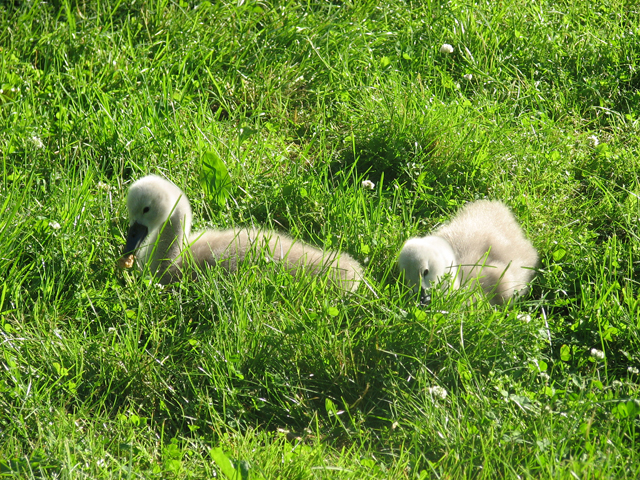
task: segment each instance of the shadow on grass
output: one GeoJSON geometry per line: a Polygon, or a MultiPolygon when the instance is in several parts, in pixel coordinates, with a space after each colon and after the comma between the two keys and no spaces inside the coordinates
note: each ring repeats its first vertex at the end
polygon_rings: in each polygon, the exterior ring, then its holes
{"type": "Polygon", "coordinates": [[[458,147],[453,147],[437,135],[420,132],[413,134],[400,133],[379,129],[364,134],[356,139],[351,146],[347,145],[329,167],[333,176],[341,171],[355,171],[354,178],[365,178],[377,184],[382,181],[384,190],[390,190],[396,185],[403,185],[422,199],[430,198],[441,206],[451,205],[450,200],[455,196],[460,197],[460,190],[473,192],[472,196],[481,197],[488,193],[487,176],[482,173],[486,166],[472,156],[463,159],[458,147]]]}

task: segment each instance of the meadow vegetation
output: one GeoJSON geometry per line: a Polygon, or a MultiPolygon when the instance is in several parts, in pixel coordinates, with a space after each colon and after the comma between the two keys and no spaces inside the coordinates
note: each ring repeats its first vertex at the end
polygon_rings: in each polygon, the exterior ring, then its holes
{"type": "Polygon", "coordinates": [[[0,476],[22,478],[225,478],[229,479],[394,478],[599,478],[634,479],[640,477],[640,312],[639,291],[640,7],[634,1],[507,0],[377,1],[5,0],[0,7],[0,476]],[[148,278],[116,268],[127,227],[126,188],[148,172],[164,176],[183,188],[192,201],[196,229],[237,225],[269,226],[319,246],[346,251],[366,265],[366,280],[354,294],[340,295],[319,279],[294,279],[270,263],[245,266],[237,276],[210,269],[204,278],[161,288],[148,278]],[[481,198],[500,199],[510,206],[542,258],[530,294],[509,309],[467,302],[468,292],[434,294],[430,307],[423,307],[399,284],[394,262],[405,239],[438,227],[466,202],[481,198]],[[214,195],[201,181],[207,173],[203,158],[227,169],[231,183],[224,195],[214,195]],[[451,44],[454,53],[440,52],[442,44],[451,44]]]}

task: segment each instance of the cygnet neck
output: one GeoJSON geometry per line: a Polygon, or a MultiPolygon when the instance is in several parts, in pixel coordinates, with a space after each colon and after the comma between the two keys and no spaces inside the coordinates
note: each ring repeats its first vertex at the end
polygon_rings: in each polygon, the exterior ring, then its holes
{"type": "Polygon", "coordinates": [[[175,198],[174,203],[175,207],[168,220],[163,223],[152,234],[149,243],[145,246],[141,256],[148,265],[152,274],[161,273],[161,283],[167,283],[179,275],[179,269],[182,263],[180,256],[189,237],[192,219],[191,211],[187,197],[183,193],[181,198],[175,198]]]}

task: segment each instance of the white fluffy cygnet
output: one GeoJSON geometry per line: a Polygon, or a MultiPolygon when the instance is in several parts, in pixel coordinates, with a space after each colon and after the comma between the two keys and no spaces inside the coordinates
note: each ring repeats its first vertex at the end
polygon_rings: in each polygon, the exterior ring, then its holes
{"type": "Polygon", "coordinates": [[[429,236],[409,239],[402,248],[398,260],[399,269],[404,274],[405,282],[416,290],[421,288],[424,294],[434,284],[448,277],[456,289],[462,286],[472,286],[479,283],[491,304],[504,304],[517,294],[524,294],[535,273],[534,269],[538,260],[537,252],[530,241],[526,239],[522,230],[508,207],[499,201],[481,200],[465,205],[449,223],[442,226],[429,236]]]}
{"type": "Polygon", "coordinates": [[[243,262],[251,262],[263,259],[282,263],[291,274],[305,273],[315,275],[326,275],[341,288],[348,291],[355,291],[362,277],[362,268],[359,263],[346,253],[324,251],[274,231],[249,228],[239,228],[223,230],[209,230],[191,235],[192,215],[190,204],[185,194],[173,183],[154,175],[148,175],[132,184],[127,197],[130,225],[126,245],[119,263],[124,268],[133,267],[134,255],[140,269],[148,267],[150,272],[159,278],[160,283],[165,284],[179,280],[190,264],[196,267],[195,271],[208,267],[221,267],[228,271],[236,271],[243,262]]]}

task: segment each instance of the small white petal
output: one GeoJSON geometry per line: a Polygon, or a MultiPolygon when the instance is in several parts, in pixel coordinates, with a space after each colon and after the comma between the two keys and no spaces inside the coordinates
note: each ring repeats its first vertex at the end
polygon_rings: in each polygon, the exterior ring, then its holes
{"type": "Polygon", "coordinates": [[[427,390],[429,394],[430,394],[441,399],[445,399],[446,397],[448,392],[443,388],[439,386],[432,386],[434,387],[429,387],[427,390]]]}
{"type": "Polygon", "coordinates": [[[34,144],[36,148],[40,149],[44,148],[44,145],[42,141],[39,137],[35,136],[32,136],[31,139],[32,143],[34,144]]]}
{"type": "Polygon", "coordinates": [[[531,315],[525,313],[521,313],[517,315],[517,319],[526,323],[529,323],[531,320],[531,315]]]}
{"type": "Polygon", "coordinates": [[[369,180],[364,180],[361,185],[363,189],[364,188],[366,189],[373,190],[375,187],[375,183],[369,180]]]}
{"type": "Polygon", "coordinates": [[[465,80],[470,81],[473,79],[473,75],[469,73],[470,74],[465,74],[463,77],[465,80]]]}
{"type": "Polygon", "coordinates": [[[58,222],[52,221],[50,222],[49,223],[49,227],[55,230],[57,230],[61,228],[60,224],[58,222]]]}
{"type": "Polygon", "coordinates": [[[440,53],[447,54],[451,54],[454,52],[454,48],[452,45],[448,44],[443,44],[440,49],[440,53]]]}

